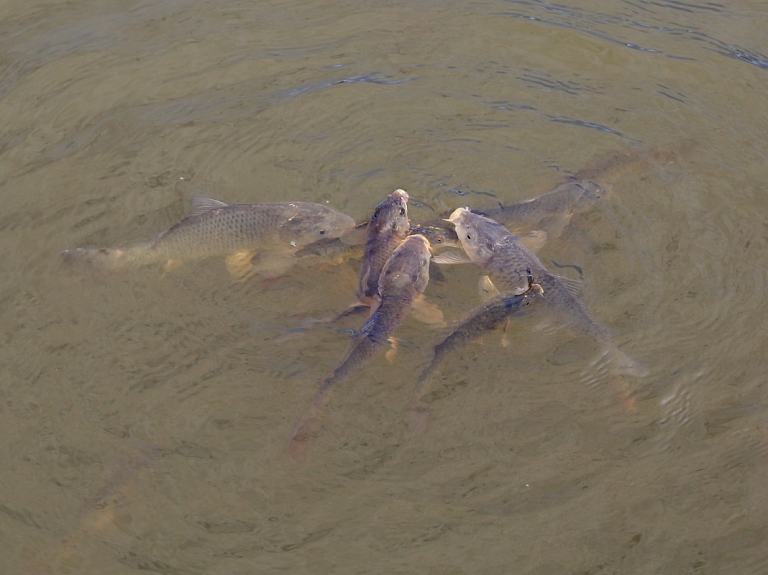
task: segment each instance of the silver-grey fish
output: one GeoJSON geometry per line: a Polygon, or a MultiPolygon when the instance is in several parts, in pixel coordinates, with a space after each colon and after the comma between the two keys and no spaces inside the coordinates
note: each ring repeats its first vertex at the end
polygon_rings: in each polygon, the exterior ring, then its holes
{"type": "Polygon", "coordinates": [[[213,256],[227,256],[227,268],[234,277],[245,278],[253,269],[254,255],[260,254],[263,265],[259,272],[267,276],[281,275],[292,263],[290,256],[299,249],[319,240],[338,237],[354,227],[354,219],[321,204],[301,202],[229,204],[210,198],[194,197],[192,201],[192,211],[190,215],[153,239],[124,248],[67,250],[61,254],[65,260],[73,264],[84,263],[110,270],[162,262],[168,270],[185,261],[213,256]]]}
{"type": "Polygon", "coordinates": [[[562,228],[572,215],[586,211],[610,192],[610,184],[600,185],[590,180],[575,181],[571,180],[562,183],[550,191],[534,198],[511,204],[498,206],[493,208],[472,210],[514,229],[531,229],[535,226],[547,228],[552,227],[562,228]]]}
{"type": "MultiPolygon", "coordinates": [[[[611,358],[616,369],[620,372],[635,375],[644,375],[645,369],[617,348],[611,341],[609,330],[595,319],[579,295],[577,284],[571,280],[548,272],[535,255],[523,246],[518,237],[509,232],[504,226],[486,217],[472,213],[468,208],[457,208],[449,219],[454,224],[460,242],[470,261],[480,266],[490,277],[501,292],[513,292],[526,286],[529,269],[534,282],[540,285],[544,292],[543,300],[558,320],[580,333],[597,340],[611,358]]],[[[450,263],[450,256],[438,256],[435,260],[444,263],[450,263]]]]}
{"type": "Polygon", "coordinates": [[[294,456],[300,455],[304,450],[310,438],[319,431],[322,412],[332,390],[356,369],[367,363],[390,341],[390,337],[406,317],[414,304],[421,296],[429,282],[429,265],[430,259],[429,242],[422,235],[412,235],[403,241],[392,253],[380,275],[377,293],[371,315],[362,327],[355,335],[342,359],[332,373],[322,381],[308,415],[297,422],[289,443],[289,452],[294,456]]]}
{"type": "Polygon", "coordinates": [[[419,382],[425,381],[448,355],[470,342],[479,338],[488,331],[500,328],[509,318],[525,311],[528,306],[537,301],[544,292],[541,286],[533,282],[531,274],[529,287],[521,293],[512,293],[500,294],[469,311],[464,318],[452,326],[447,331],[434,346],[430,363],[422,372],[419,377],[419,382]]]}
{"type": "Polygon", "coordinates": [[[420,374],[413,395],[410,411],[410,427],[415,431],[423,431],[426,427],[430,412],[429,408],[422,401],[429,390],[432,375],[446,357],[465,345],[483,336],[486,332],[502,327],[511,317],[519,315],[528,309],[530,305],[542,299],[543,289],[539,284],[533,283],[533,276],[529,274],[529,284],[527,289],[521,293],[499,294],[468,312],[465,317],[449,328],[434,346],[430,362],[420,374]]]}

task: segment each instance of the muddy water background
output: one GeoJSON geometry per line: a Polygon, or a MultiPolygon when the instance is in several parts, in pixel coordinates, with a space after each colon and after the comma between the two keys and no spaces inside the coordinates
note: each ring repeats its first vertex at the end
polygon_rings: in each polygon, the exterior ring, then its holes
{"type": "MultiPolygon", "coordinates": [[[[766,153],[768,77],[767,16],[763,2],[590,2],[559,2],[140,2],[4,3],[0,32],[0,279],[0,436],[0,556],[11,573],[441,573],[764,573],[768,571],[768,400],[766,386],[766,153]],[[145,239],[182,217],[195,189],[230,201],[324,201],[362,221],[382,196],[398,186],[435,209],[493,201],[522,199],[545,191],[562,177],[613,151],[687,141],[697,144],[674,162],[657,162],[617,179],[611,199],[581,217],[540,253],[543,260],[583,267],[587,299],[623,349],[651,368],[646,379],[616,379],[595,361],[592,345],[524,318],[504,350],[494,336],[454,357],[435,386],[435,421],[426,435],[412,438],[403,423],[403,410],[435,332],[411,320],[398,333],[406,341],[392,366],[378,360],[334,396],[323,432],[299,465],[285,455],[285,439],[323,377],[345,350],[346,335],[324,330],[279,343],[296,313],[319,315],[344,308],[354,292],[356,261],[331,269],[307,262],[271,288],[255,281],[233,286],[219,260],[191,265],[164,277],[154,268],[102,278],[74,273],[60,264],[59,251],[76,246],[109,246],[145,239]]],[[[451,269],[428,290],[451,319],[477,302],[475,269],[451,269]]],[[[414,217],[430,217],[430,209],[411,209],[414,217]]]]}

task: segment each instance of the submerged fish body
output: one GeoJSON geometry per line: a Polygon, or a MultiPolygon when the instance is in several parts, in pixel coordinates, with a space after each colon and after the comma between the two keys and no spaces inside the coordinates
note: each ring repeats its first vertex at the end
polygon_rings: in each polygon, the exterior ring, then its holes
{"type": "Polygon", "coordinates": [[[420,234],[426,237],[433,249],[437,247],[460,247],[459,241],[453,226],[449,225],[444,219],[439,219],[420,222],[411,222],[409,234],[420,234]]]}
{"type": "Polygon", "coordinates": [[[380,274],[378,292],[371,314],[365,323],[355,335],[341,361],[330,375],[322,381],[308,415],[297,423],[289,443],[289,451],[295,456],[301,453],[312,435],[319,430],[322,411],[333,388],[346,378],[356,369],[366,364],[390,341],[390,337],[407,316],[414,303],[424,291],[429,281],[429,264],[430,258],[429,243],[423,235],[412,235],[407,238],[394,250],[380,274]]]}
{"type": "Polygon", "coordinates": [[[564,223],[573,215],[587,210],[610,193],[610,183],[601,185],[591,180],[577,180],[573,179],[562,183],[550,191],[534,198],[511,204],[498,206],[493,208],[477,210],[475,212],[515,229],[532,229],[548,220],[556,220],[564,223]]]}
{"type": "Polygon", "coordinates": [[[429,268],[430,254],[428,241],[422,235],[413,235],[404,240],[393,252],[381,273],[379,282],[378,295],[370,316],[355,336],[347,352],[332,376],[334,380],[344,376],[355,367],[370,359],[380,346],[387,343],[391,335],[409,313],[414,302],[424,291],[429,280],[429,268]]]}
{"type": "Polygon", "coordinates": [[[499,294],[468,312],[464,318],[452,326],[440,339],[434,347],[431,361],[419,376],[416,397],[422,396],[425,383],[443,360],[447,356],[468,343],[479,338],[488,331],[500,328],[506,323],[509,318],[520,314],[526,310],[528,306],[540,300],[544,291],[539,284],[534,283],[531,275],[528,288],[523,292],[499,294]]]}
{"type": "Polygon", "coordinates": [[[395,249],[406,237],[410,228],[407,211],[408,193],[401,189],[397,189],[376,206],[367,226],[367,234],[362,266],[360,273],[360,282],[357,296],[360,303],[367,306],[372,305],[379,289],[379,278],[386,263],[395,249]]]}
{"type": "Polygon", "coordinates": [[[463,248],[470,260],[481,267],[502,292],[514,291],[524,287],[530,272],[534,282],[540,285],[544,293],[543,300],[557,320],[569,326],[572,330],[592,338],[599,342],[605,351],[611,355],[614,365],[620,372],[635,375],[643,375],[644,369],[618,349],[611,341],[609,330],[594,318],[579,294],[579,287],[575,282],[548,272],[535,255],[525,248],[518,238],[497,222],[472,212],[466,208],[456,209],[449,219],[455,225],[456,231],[463,248]]]}
{"type": "Polygon", "coordinates": [[[239,255],[247,265],[251,255],[262,250],[274,250],[290,254],[307,245],[320,240],[338,237],[354,227],[354,219],[321,204],[306,202],[286,202],[243,204],[228,204],[214,199],[193,197],[191,214],[152,240],[123,248],[66,250],[62,255],[65,260],[74,263],[85,263],[108,269],[117,269],[161,262],[165,263],[204,258],[219,255],[239,255]]]}

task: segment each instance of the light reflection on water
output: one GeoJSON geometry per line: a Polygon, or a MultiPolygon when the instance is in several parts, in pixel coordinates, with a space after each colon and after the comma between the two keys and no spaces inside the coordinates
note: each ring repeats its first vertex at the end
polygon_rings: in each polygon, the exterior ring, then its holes
{"type": "MultiPolygon", "coordinates": [[[[592,2],[529,2],[369,4],[138,2],[125,9],[80,3],[55,8],[20,2],[7,6],[0,36],[0,89],[2,214],[0,430],[4,439],[0,550],[11,573],[78,572],[234,573],[281,569],[292,572],[583,573],[765,573],[768,441],[764,378],[766,117],[765,10],[755,2],[592,2]],[[653,149],[680,143],[686,151],[614,174],[609,200],[572,220],[539,254],[546,266],[571,276],[582,270],[587,301],[620,347],[650,368],[649,378],[613,376],[589,344],[532,316],[519,320],[505,349],[495,333],[463,350],[442,369],[433,394],[434,422],[422,437],[407,432],[405,408],[436,331],[409,320],[397,334],[404,342],[393,364],[377,360],[334,395],[322,432],[304,463],[291,462],[284,451],[290,428],[346,347],[347,334],[330,328],[282,338],[301,317],[330,315],[351,303],[358,262],[333,267],[306,261],[275,284],[229,282],[222,261],[204,261],[163,276],[152,267],[109,277],[77,273],[62,267],[58,253],[74,246],[110,246],[146,239],[183,217],[189,197],[198,190],[229,201],[320,200],[363,221],[383,195],[401,186],[414,196],[412,216],[425,219],[460,205],[487,206],[534,196],[600,158],[638,145],[653,149]]],[[[477,303],[477,270],[453,265],[428,287],[428,295],[453,320],[477,303]]]]}

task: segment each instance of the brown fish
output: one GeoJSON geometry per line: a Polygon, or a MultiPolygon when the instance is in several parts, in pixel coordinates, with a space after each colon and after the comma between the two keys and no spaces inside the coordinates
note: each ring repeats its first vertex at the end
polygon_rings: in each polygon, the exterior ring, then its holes
{"type": "Polygon", "coordinates": [[[305,449],[310,438],[319,431],[322,412],[332,390],[356,369],[366,364],[390,341],[390,337],[407,316],[415,302],[420,298],[428,283],[430,254],[428,241],[421,234],[408,237],[394,250],[380,274],[378,287],[371,314],[363,326],[355,335],[342,359],[332,373],[322,381],[308,414],[297,422],[289,442],[289,452],[294,456],[300,455],[305,449]]]}

